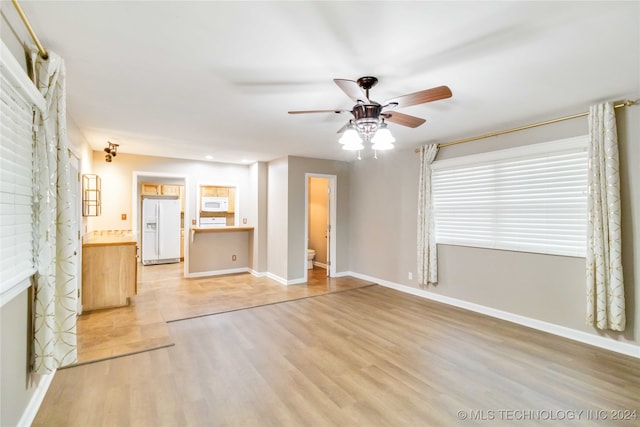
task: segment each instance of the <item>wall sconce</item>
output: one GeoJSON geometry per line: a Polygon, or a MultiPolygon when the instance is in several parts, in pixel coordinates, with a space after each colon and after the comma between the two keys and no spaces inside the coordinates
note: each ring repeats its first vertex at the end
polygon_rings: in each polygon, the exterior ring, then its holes
{"type": "Polygon", "coordinates": [[[107,153],[105,156],[105,161],[109,163],[112,162],[112,158],[116,156],[117,154],[117,149],[119,146],[119,144],[115,144],[108,141],[108,146],[103,150],[107,153]]]}
{"type": "Polygon", "coordinates": [[[95,174],[83,174],[82,191],[82,211],[83,216],[99,216],[101,213],[101,178],[95,174]]]}

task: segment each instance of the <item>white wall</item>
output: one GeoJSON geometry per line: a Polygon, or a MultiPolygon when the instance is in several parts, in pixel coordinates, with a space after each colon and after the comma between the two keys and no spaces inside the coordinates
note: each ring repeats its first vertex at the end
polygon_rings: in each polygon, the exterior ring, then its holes
{"type": "Polygon", "coordinates": [[[134,155],[121,153],[110,163],[104,162],[104,152],[93,152],[93,171],[102,178],[102,215],[94,219],[95,230],[133,230],[132,205],[132,180],[134,171],[161,175],[163,174],[185,176],[188,182],[188,186],[185,190],[191,218],[185,218],[185,231],[190,220],[196,218],[198,183],[217,184],[222,185],[231,184],[237,187],[239,198],[239,206],[235,206],[241,217],[249,215],[251,206],[248,195],[249,179],[249,166],[200,161],[134,155]],[[128,215],[126,220],[121,219],[122,212],[128,215]]]}
{"type": "MultiPolygon", "coordinates": [[[[617,109],[621,159],[623,251],[628,325],[624,333],[600,332],[585,324],[585,259],[485,249],[439,245],[439,283],[426,289],[431,293],[549,323],[580,332],[624,342],[640,344],[640,167],[640,107],[617,109]]],[[[370,159],[351,163],[351,271],[417,289],[416,254],[417,189],[420,159],[413,149],[389,153],[379,160],[370,159]],[[414,279],[407,279],[410,272],[414,279]]],[[[442,148],[437,159],[449,158],[510,147],[571,137],[588,133],[586,117],[498,137],[442,148]]]]}
{"type": "MultiPolygon", "coordinates": [[[[138,230],[140,210],[133,211],[132,207],[133,197],[136,196],[136,206],[138,206],[139,195],[133,194],[134,185],[133,178],[134,171],[160,181],[162,175],[184,177],[185,187],[185,207],[184,230],[185,242],[189,242],[191,223],[197,219],[199,184],[218,185],[227,185],[236,187],[238,202],[235,208],[241,224],[243,218],[247,218],[247,226],[256,226],[253,222],[258,216],[252,210],[256,206],[250,199],[251,194],[249,178],[249,166],[190,160],[135,155],[119,152],[110,164],[105,161],[103,151],[94,151],[93,156],[93,171],[102,178],[102,215],[93,218],[94,230],[138,230]],[[126,220],[121,220],[122,214],[126,214],[126,220]]],[[[185,257],[189,258],[190,246],[185,253],[185,257]]],[[[189,273],[194,272],[189,265],[189,273]]],[[[177,178],[171,178],[167,182],[172,181],[177,178]]]]}

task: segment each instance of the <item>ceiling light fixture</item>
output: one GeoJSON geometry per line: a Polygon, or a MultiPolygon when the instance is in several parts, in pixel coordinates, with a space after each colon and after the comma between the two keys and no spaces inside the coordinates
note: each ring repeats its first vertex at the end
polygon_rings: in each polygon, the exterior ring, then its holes
{"type": "Polygon", "coordinates": [[[377,151],[380,150],[388,150],[394,148],[393,144],[395,140],[388,128],[386,124],[383,119],[375,135],[371,139],[372,144],[372,148],[377,151]]]}
{"type": "Polygon", "coordinates": [[[109,163],[112,162],[112,158],[117,156],[117,149],[119,146],[119,144],[115,144],[109,141],[108,142],[108,146],[103,150],[107,153],[105,156],[105,161],[109,163]]]}
{"type": "MultiPolygon", "coordinates": [[[[387,127],[385,120],[400,125],[415,128],[425,123],[425,119],[391,111],[396,108],[422,104],[452,97],[452,91],[446,86],[440,86],[389,99],[381,103],[372,100],[369,91],[377,84],[378,80],[375,76],[363,76],[356,81],[345,79],[333,79],[336,84],[350,99],[356,103],[351,110],[343,109],[311,110],[302,110],[289,111],[289,114],[330,113],[338,114],[349,113],[353,116],[349,123],[341,128],[338,132],[346,131],[339,141],[343,149],[348,150],[359,151],[364,148],[364,144],[371,143],[371,147],[374,151],[374,157],[377,158],[377,151],[393,149],[395,140],[387,127]]],[[[360,159],[360,152],[357,157],[360,159]]]]}
{"type": "MultiPolygon", "coordinates": [[[[372,143],[371,148],[376,151],[393,149],[395,140],[383,118],[376,117],[364,116],[350,121],[346,128],[343,135],[338,141],[344,150],[357,151],[364,149],[364,143],[372,143]]],[[[366,105],[368,108],[372,105],[366,105]]]]}

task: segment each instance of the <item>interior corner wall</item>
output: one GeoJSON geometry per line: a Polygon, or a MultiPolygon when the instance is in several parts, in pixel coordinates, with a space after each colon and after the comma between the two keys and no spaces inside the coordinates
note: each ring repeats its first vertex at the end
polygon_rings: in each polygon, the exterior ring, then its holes
{"type": "Polygon", "coordinates": [[[334,226],[336,241],[336,272],[342,272],[349,271],[349,250],[349,200],[350,194],[349,163],[340,161],[288,156],[288,163],[288,245],[288,259],[287,280],[298,280],[303,278],[306,269],[307,251],[305,244],[306,231],[305,226],[305,210],[307,202],[305,195],[306,173],[335,175],[337,183],[336,194],[336,222],[334,226]]]}
{"type": "MultiPolygon", "coordinates": [[[[640,184],[640,108],[636,106],[616,110],[619,136],[622,209],[623,261],[627,309],[627,327],[624,333],[601,332],[586,324],[585,259],[578,258],[446,245],[438,245],[439,284],[427,288],[428,292],[549,323],[574,330],[636,345],[640,343],[640,184]]],[[[416,229],[419,156],[412,149],[386,153],[377,160],[369,159],[352,163],[350,192],[351,234],[351,270],[356,273],[417,289],[416,229]]],[[[442,159],[588,134],[587,119],[583,117],[497,137],[441,148],[437,158],[442,159]]]]}
{"type": "Polygon", "coordinates": [[[289,166],[287,157],[268,162],[267,178],[268,183],[267,198],[267,271],[272,275],[284,281],[287,280],[287,235],[288,211],[287,207],[288,203],[288,172],[289,166]]]}

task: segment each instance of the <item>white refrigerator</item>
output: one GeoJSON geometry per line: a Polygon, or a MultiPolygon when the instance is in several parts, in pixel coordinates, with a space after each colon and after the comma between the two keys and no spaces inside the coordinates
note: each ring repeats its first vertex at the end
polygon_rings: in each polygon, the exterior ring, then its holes
{"type": "Polygon", "coordinates": [[[142,201],[142,265],[172,263],[180,262],[180,200],[176,197],[144,197],[142,201]]]}

